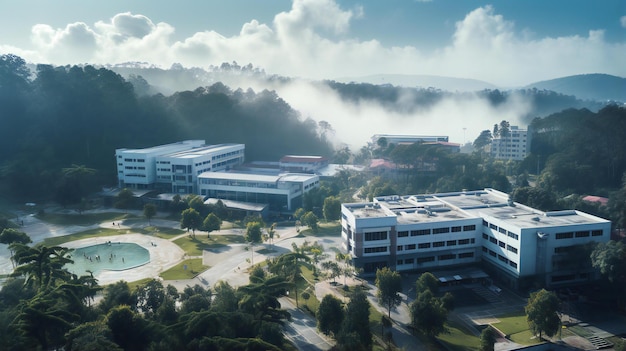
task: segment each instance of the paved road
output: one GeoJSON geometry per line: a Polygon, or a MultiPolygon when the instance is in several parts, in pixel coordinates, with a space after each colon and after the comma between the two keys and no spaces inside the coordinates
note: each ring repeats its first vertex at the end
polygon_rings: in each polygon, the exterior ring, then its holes
{"type": "Polygon", "coordinates": [[[310,316],[299,309],[287,298],[284,297],[279,300],[282,307],[291,313],[291,322],[286,324],[284,328],[285,334],[301,351],[312,351],[329,350],[335,344],[333,342],[319,333],[316,328],[316,321],[310,316]]]}

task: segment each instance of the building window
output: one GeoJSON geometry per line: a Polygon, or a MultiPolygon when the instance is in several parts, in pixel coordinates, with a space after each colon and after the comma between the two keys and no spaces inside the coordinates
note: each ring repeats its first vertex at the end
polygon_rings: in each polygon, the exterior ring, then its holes
{"type": "Polygon", "coordinates": [[[372,232],[364,233],[364,240],[367,241],[387,240],[387,234],[389,234],[385,231],[380,231],[382,232],[372,232]]]}
{"type": "Polygon", "coordinates": [[[408,233],[410,232],[407,231],[399,231],[397,234],[398,237],[408,237],[408,233]]]}
{"type": "Polygon", "coordinates": [[[579,231],[575,232],[575,234],[576,239],[577,238],[584,237],[589,237],[590,234],[589,231],[579,231]]]}
{"type": "Polygon", "coordinates": [[[443,241],[438,241],[440,242],[435,242],[433,243],[433,247],[441,247],[445,246],[445,242],[443,241]]]}
{"type": "Polygon", "coordinates": [[[556,239],[568,239],[573,238],[573,232],[568,232],[564,233],[556,233],[556,239]]]}
{"type": "Polygon", "coordinates": [[[470,243],[470,239],[460,239],[459,241],[458,239],[458,244],[461,245],[466,245],[470,243]]]}
{"type": "Polygon", "coordinates": [[[456,259],[456,255],[454,254],[447,254],[445,255],[441,255],[437,258],[441,261],[446,260],[456,259]]]}
{"type": "Polygon", "coordinates": [[[370,253],[376,253],[387,252],[387,247],[383,246],[384,247],[376,247],[364,248],[364,252],[365,254],[370,253]]]}
{"type": "Polygon", "coordinates": [[[494,239],[496,238],[490,236],[489,238],[490,242],[497,245],[498,243],[497,239],[494,239]]]}
{"type": "Polygon", "coordinates": [[[500,247],[505,248],[506,246],[505,242],[499,241],[498,243],[500,247]]]}
{"type": "Polygon", "coordinates": [[[463,231],[473,231],[477,228],[476,227],[475,225],[465,225],[467,226],[463,226],[463,231]]]}
{"type": "Polygon", "coordinates": [[[428,256],[430,257],[425,257],[417,258],[417,263],[420,264],[429,262],[433,262],[435,259],[435,257],[433,256],[428,256]]]}
{"type": "Polygon", "coordinates": [[[418,236],[425,235],[429,235],[431,234],[431,230],[429,229],[422,229],[418,230],[413,230],[410,232],[411,236],[418,236]]]}
{"type": "Polygon", "coordinates": [[[450,228],[449,227],[445,227],[443,228],[434,228],[433,230],[433,234],[437,234],[448,233],[450,232],[450,228]]]}
{"type": "Polygon", "coordinates": [[[403,246],[402,245],[398,245],[397,247],[397,251],[403,251],[403,246]]]}
{"type": "Polygon", "coordinates": [[[464,253],[460,253],[458,256],[459,259],[466,258],[470,258],[474,257],[474,252],[468,252],[464,253]]]}
{"type": "Polygon", "coordinates": [[[593,236],[601,236],[603,235],[603,231],[601,230],[593,230],[591,234],[593,236]]]}
{"type": "Polygon", "coordinates": [[[516,254],[518,253],[518,249],[510,245],[507,245],[507,250],[512,252],[516,254]]]}
{"type": "Polygon", "coordinates": [[[505,229],[501,227],[499,228],[499,232],[505,234],[507,233],[506,229],[505,229]]]}
{"type": "Polygon", "coordinates": [[[416,244],[408,244],[410,245],[406,245],[406,250],[415,250],[416,248],[416,244]]]}
{"type": "Polygon", "coordinates": [[[489,240],[489,236],[487,234],[483,233],[482,235],[483,239],[487,240],[488,238],[489,240]]]}
{"type": "Polygon", "coordinates": [[[461,232],[462,228],[461,226],[455,226],[451,228],[451,231],[454,232],[461,232]]]}
{"type": "Polygon", "coordinates": [[[446,245],[449,246],[455,246],[457,245],[457,241],[455,240],[450,240],[446,242],[446,245]]]}
{"type": "MultiPolygon", "coordinates": [[[[421,249],[427,249],[431,247],[431,244],[429,243],[420,243],[419,245],[418,243],[418,248],[421,249]]],[[[414,247],[416,246],[414,245],[413,245],[414,247]]]]}
{"type": "Polygon", "coordinates": [[[487,253],[488,251],[487,247],[483,246],[482,249],[483,252],[487,253]]]}
{"type": "Polygon", "coordinates": [[[489,255],[493,257],[496,257],[497,255],[494,251],[490,250],[489,251],[489,255]]]}
{"type": "Polygon", "coordinates": [[[518,266],[516,262],[510,261],[509,260],[509,265],[514,268],[517,269],[518,266]]]}
{"type": "Polygon", "coordinates": [[[483,226],[488,227],[489,225],[490,224],[486,221],[484,220],[482,221],[483,225],[483,226]]]}
{"type": "Polygon", "coordinates": [[[504,256],[500,255],[497,255],[499,260],[503,262],[508,264],[509,260],[504,256]]]}
{"type": "Polygon", "coordinates": [[[489,224],[489,228],[491,229],[498,230],[498,227],[494,224],[489,224]]]}
{"type": "Polygon", "coordinates": [[[508,230],[507,235],[510,237],[516,240],[519,240],[519,235],[511,232],[509,231],[508,230]]]}
{"type": "Polygon", "coordinates": [[[403,260],[402,259],[398,259],[400,260],[397,260],[397,265],[402,265],[403,264],[403,260]]]}
{"type": "Polygon", "coordinates": [[[403,260],[405,261],[405,264],[412,264],[414,263],[414,259],[412,258],[407,259],[403,260]]]}

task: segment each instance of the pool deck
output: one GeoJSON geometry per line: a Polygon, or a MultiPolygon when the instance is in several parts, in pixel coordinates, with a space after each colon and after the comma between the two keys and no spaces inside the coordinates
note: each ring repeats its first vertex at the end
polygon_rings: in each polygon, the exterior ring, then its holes
{"type": "Polygon", "coordinates": [[[107,242],[134,243],[148,250],[150,254],[150,262],[138,267],[133,268],[120,271],[101,271],[93,275],[97,278],[100,285],[106,285],[122,280],[130,282],[146,278],[158,278],[160,273],[176,265],[184,259],[185,253],[179,246],[168,240],[152,236],[141,234],[123,234],[125,235],[110,236],[84,239],[65,243],[63,246],[70,248],[76,248],[100,244],[106,244],[107,242]]]}

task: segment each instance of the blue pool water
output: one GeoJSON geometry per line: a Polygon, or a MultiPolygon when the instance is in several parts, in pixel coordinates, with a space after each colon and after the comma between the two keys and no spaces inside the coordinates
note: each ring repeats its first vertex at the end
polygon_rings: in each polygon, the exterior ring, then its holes
{"type": "Polygon", "coordinates": [[[87,274],[87,270],[91,270],[94,274],[104,270],[120,271],[144,265],[150,261],[150,255],[147,249],[133,243],[120,243],[113,242],[109,243],[94,245],[75,249],[71,254],[74,263],[65,265],[69,271],[79,276],[87,274]]]}

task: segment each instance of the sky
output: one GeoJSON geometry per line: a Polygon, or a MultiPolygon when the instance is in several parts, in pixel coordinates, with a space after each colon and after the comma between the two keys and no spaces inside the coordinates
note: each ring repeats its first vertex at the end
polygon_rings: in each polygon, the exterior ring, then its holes
{"type": "Polygon", "coordinates": [[[241,65],[251,63],[271,74],[314,79],[330,79],[378,74],[421,74],[478,79],[503,87],[522,86],[536,81],[583,73],[604,73],[626,77],[626,0],[585,1],[577,0],[495,0],[488,2],[469,0],[264,0],[188,0],[184,1],[156,0],[22,0],[0,2],[0,54],[13,53],[32,63],[71,64],[81,63],[110,64],[133,61],[148,62],[167,69],[173,62],[188,67],[205,67],[235,61],[241,65]]]}
{"type": "Polygon", "coordinates": [[[113,64],[129,62],[146,62],[166,69],[177,62],[186,67],[208,68],[235,61],[242,66],[250,64],[270,74],[301,78],[279,86],[250,86],[256,91],[267,89],[274,90],[305,118],[329,122],[335,130],[336,143],[357,150],[375,134],[449,135],[451,142],[464,143],[473,141],[481,132],[504,119],[523,128],[524,118],[532,109],[531,102],[515,95],[506,104],[495,107],[483,98],[447,98],[429,109],[416,113],[401,113],[369,101],[351,102],[343,100],[336,92],[309,80],[353,78],[384,74],[429,75],[482,80],[501,88],[521,87],[535,82],[577,74],[602,73],[626,77],[626,0],[493,0],[488,2],[476,0],[167,0],[36,0],[0,1],[0,54],[13,53],[31,63],[70,64],[113,64]]]}

